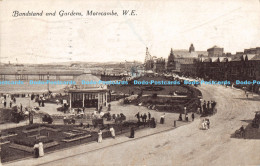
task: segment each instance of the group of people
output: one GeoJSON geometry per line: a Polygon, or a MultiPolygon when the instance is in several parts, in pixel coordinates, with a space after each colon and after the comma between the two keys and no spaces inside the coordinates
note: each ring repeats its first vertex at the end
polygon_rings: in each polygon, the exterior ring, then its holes
{"type": "Polygon", "coordinates": [[[146,120],[151,120],[151,115],[149,111],[148,114],[144,113],[145,114],[141,114],[138,112],[135,116],[138,120],[138,122],[142,122],[139,120],[143,120],[141,121],[145,123],[148,121],[146,120]]]}
{"type": "Polygon", "coordinates": [[[35,143],[34,148],[34,156],[35,158],[42,157],[44,156],[44,152],[43,143],[41,142],[37,143],[35,143]]]}
{"type": "MultiPolygon", "coordinates": [[[[188,114],[186,111],[184,119],[182,117],[182,113],[180,113],[179,118],[178,120],[181,121],[186,120],[184,121],[189,121],[188,114]]],[[[195,118],[195,114],[193,113],[192,112],[191,117],[191,118],[193,122],[195,118]]]]}
{"type": "MultiPolygon", "coordinates": [[[[110,132],[112,138],[115,139],[116,138],[115,131],[115,130],[112,126],[108,125],[108,128],[110,132]]],[[[102,130],[99,130],[98,134],[98,138],[97,142],[100,143],[102,142],[103,138],[102,136],[103,134],[102,130]]],[[[129,138],[134,138],[135,132],[134,127],[131,127],[130,130],[130,134],[129,138]]]]}
{"type": "MultiPolygon", "coordinates": [[[[116,135],[115,134],[115,129],[111,126],[108,124],[108,128],[110,132],[112,138],[115,139],[116,135]]],[[[103,139],[102,136],[103,133],[102,130],[99,130],[98,134],[98,138],[97,142],[100,143],[101,143],[103,139]]]]}
{"type": "Polygon", "coordinates": [[[205,118],[204,118],[201,123],[201,129],[204,130],[208,130],[210,127],[210,123],[209,119],[205,118]]]}
{"type": "MultiPolygon", "coordinates": [[[[11,99],[9,103],[10,108],[12,108],[14,102],[15,105],[16,103],[16,98],[13,96],[11,96],[11,99]]],[[[8,107],[7,106],[7,102],[6,95],[4,95],[4,99],[2,101],[3,106],[4,104],[4,108],[8,107]]]]}
{"type": "Polygon", "coordinates": [[[201,114],[213,114],[214,112],[215,107],[217,103],[214,101],[213,100],[209,101],[204,100],[202,104],[202,101],[200,105],[198,108],[198,113],[201,114]]]}

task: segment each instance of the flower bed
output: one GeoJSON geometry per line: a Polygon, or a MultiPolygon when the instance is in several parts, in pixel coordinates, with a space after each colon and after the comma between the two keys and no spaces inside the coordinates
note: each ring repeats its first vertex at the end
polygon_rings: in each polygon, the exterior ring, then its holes
{"type": "Polygon", "coordinates": [[[61,141],[66,142],[70,142],[79,140],[84,139],[90,137],[91,137],[91,135],[86,133],[81,133],[83,134],[79,134],[66,137],[61,141]]]}

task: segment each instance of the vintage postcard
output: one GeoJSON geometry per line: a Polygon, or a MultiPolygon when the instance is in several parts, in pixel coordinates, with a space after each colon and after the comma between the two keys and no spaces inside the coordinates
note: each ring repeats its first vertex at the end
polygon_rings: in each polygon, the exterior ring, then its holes
{"type": "Polygon", "coordinates": [[[194,166],[253,166],[260,165],[260,16],[260,0],[86,0],[0,0],[0,157],[0,165],[7,166],[41,165],[48,166],[194,166]]]}

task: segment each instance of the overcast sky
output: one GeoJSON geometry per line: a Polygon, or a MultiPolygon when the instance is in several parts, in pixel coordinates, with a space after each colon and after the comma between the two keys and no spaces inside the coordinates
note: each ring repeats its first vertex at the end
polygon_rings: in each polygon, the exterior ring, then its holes
{"type": "Polygon", "coordinates": [[[146,47],[148,47],[152,56],[162,57],[166,58],[169,54],[171,48],[176,49],[188,49],[191,43],[195,45],[195,50],[206,50],[215,45],[223,47],[225,52],[230,52],[243,51],[243,48],[260,47],[260,5],[259,0],[174,0],[156,1],[152,0],[126,1],[90,1],[76,0],[72,1],[66,0],[61,1],[57,0],[3,0],[0,5],[0,17],[1,21],[0,34],[1,43],[0,48],[0,62],[23,63],[42,63],[70,61],[102,62],[113,61],[134,61],[132,60],[144,61],[146,47]],[[50,12],[63,10],[69,12],[73,11],[82,12],[83,16],[65,17],[60,17],[57,12],[55,17],[12,17],[12,13],[16,10],[22,12],[32,11],[37,12],[50,12]],[[85,15],[87,10],[110,12],[112,10],[116,11],[119,16],[104,16],[86,17],[85,15]],[[136,10],[136,16],[122,16],[122,10],[136,10]]]}

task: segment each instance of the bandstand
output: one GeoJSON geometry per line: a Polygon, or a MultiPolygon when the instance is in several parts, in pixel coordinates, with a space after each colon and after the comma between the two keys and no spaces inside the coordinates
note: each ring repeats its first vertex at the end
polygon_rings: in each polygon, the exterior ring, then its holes
{"type": "Polygon", "coordinates": [[[71,88],[68,90],[69,98],[69,102],[70,108],[95,108],[99,109],[102,105],[102,107],[107,106],[107,95],[109,91],[106,85],[99,84],[97,83],[100,79],[97,77],[91,74],[84,74],[75,78],[76,85],[75,85],[71,88]],[[82,84],[83,80],[87,82],[97,82],[94,84],[82,84]]]}

